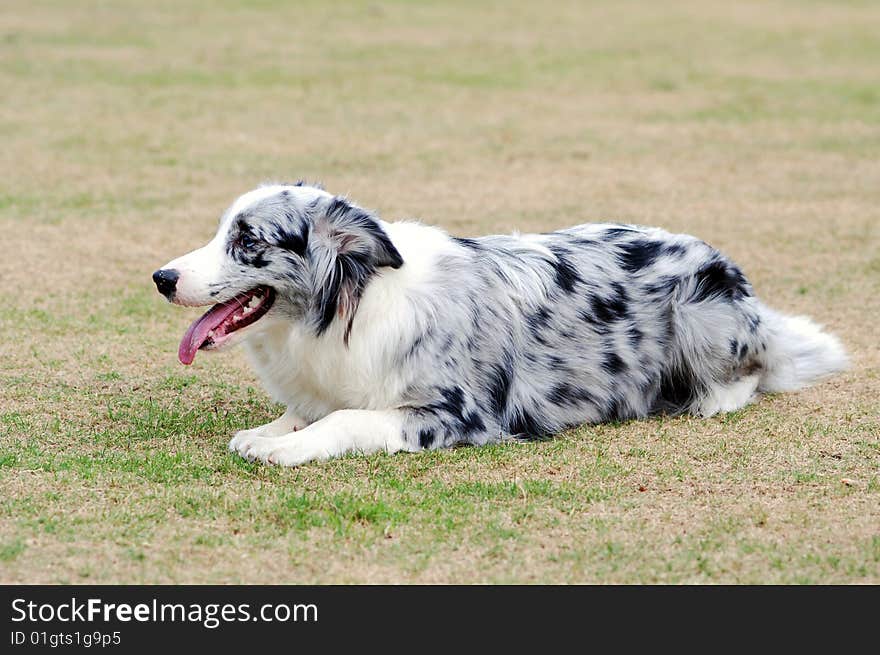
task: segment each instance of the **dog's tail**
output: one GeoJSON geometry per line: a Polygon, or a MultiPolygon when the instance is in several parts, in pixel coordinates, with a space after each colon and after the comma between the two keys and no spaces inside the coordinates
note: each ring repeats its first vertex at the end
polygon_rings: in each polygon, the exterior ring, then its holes
{"type": "Polygon", "coordinates": [[[821,327],[805,316],[787,316],[762,305],[761,312],[767,340],[763,370],[758,389],[764,392],[780,392],[797,390],[835,373],[845,370],[849,364],[847,353],[837,337],[823,331],[821,327]]]}

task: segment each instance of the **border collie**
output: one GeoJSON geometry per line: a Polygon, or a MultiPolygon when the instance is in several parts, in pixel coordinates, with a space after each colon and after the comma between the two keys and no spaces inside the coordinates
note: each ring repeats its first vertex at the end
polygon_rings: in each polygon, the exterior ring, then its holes
{"type": "Polygon", "coordinates": [[[239,197],[223,215],[217,233],[207,245],[170,262],[152,275],[159,292],[176,305],[212,307],[188,328],[179,346],[179,361],[189,366],[199,351],[215,351],[242,342],[251,363],[272,397],[287,407],[285,414],[267,425],[236,433],[228,448],[247,458],[288,466],[353,453],[410,451],[545,437],[580,424],[686,412],[705,417],[742,408],[762,392],[793,391],[847,367],[847,356],[839,341],[806,318],[782,315],[760,303],[738,266],[698,238],[635,225],[587,224],[543,234],[454,238],[439,229],[414,222],[387,223],[346,199],[301,183],[262,186],[239,197]]]}

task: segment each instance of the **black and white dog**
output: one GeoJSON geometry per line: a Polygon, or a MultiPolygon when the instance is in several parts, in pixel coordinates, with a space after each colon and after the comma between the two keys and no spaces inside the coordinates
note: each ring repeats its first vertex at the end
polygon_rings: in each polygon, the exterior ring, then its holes
{"type": "Polygon", "coordinates": [[[408,451],[546,436],[579,424],[686,412],[705,417],[743,407],[759,393],[794,390],[847,367],[847,357],[839,341],[806,318],[781,315],[761,303],[738,267],[712,247],[693,237],[628,224],[588,224],[546,234],[457,238],[417,222],[386,223],[365,210],[320,188],[300,184],[263,186],[242,196],[223,214],[217,234],[206,246],[172,261],[152,275],[160,292],[176,305],[215,305],[188,329],[179,347],[179,361],[190,365],[198,350],[213,351],[241,342],[271,396],[288,407],[283,416],[267,425],[237,433],[228,446],[245,457],[291,466],[353,452],[408,451]]]}

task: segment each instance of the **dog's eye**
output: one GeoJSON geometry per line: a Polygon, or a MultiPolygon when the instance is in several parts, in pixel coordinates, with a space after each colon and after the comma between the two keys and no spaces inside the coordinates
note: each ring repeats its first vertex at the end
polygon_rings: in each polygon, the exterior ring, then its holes
{"type": "Polygon", "coordinates": [[[245,249],[252,249],[257,246],[258,242],[255,238],[250,235],[246,233],[242,233],[238,238],[238,242],[241,247],[245,249]]]}

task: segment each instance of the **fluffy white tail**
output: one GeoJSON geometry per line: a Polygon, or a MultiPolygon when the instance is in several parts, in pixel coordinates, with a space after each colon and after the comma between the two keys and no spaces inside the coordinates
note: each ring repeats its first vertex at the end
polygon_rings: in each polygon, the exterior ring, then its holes
{"type": "Polygon", "coordinates": [[[797,390],[828,376],[846,369],[849,364],[848,356],[840,341],[834,336],[822,331],[821,327],[805,316],[788,316],[763,306],[762,313],[768,340],[763,372],[758,389],[765,392],[780,392],[797,390]]]}

